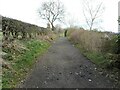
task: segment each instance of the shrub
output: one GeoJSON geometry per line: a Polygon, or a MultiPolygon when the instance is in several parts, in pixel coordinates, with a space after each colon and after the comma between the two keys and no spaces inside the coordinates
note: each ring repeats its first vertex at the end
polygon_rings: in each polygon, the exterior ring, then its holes
{"type": "Polygon", "coordinates": [[[75,45],[76,43],[78,47],[79,45],[80,50],[82,50],[84,55],[85,55],[91,60],[97,64],[104,63],[106,63],[103,65],[109,65],[107,66],[111,65],[115,67],[117,65],[118,65],[119,59],[117,58],[120,58],[116,55],[116,51],[118,51],[118,47],[120,46],[120,44],[118,45],[118,37],[113,33],[106,32],[90,31],[82,29],[71,29],[69,30],[68,31],[68,36],[69,40],[73,42],[75,45]],[[116,42],[117,40],[117,44],[116,42]],[[117,61],[117,64],[116,63],[117,61]]]}

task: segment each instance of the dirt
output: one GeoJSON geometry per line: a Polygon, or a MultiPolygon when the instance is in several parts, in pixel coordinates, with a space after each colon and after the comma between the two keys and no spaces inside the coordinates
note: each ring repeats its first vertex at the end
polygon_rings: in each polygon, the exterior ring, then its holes
{"type": "Polygon", "coordinates": [[[62,37],[57,40],[53,44],[49,49],[48,52],[38,59],[38,61],[31,72],[30,72],[28,76],[19,86],[19,88],[115,88],[116,86],[113,81],[109,79],[106,75],[98,71],[98,70],[95,64],[94,64],[80,53],[80,51],[71,44],[67,39],[67,38],[62,37]]]}

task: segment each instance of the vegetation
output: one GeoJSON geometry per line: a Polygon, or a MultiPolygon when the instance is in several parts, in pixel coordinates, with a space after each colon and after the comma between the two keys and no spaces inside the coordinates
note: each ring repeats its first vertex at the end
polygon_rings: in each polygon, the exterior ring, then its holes
{"type": "MultiPolygon", "coordinates": [[[[2,22],[0,22],[0,27],[2,23],[2,32],[0,32],[0,41],[2,41],[2,50],[4,53],[4,55],[2,55],[3,60],[2,61],[2,70],[3,72],[2,77],[3,75],[2,80],[3,88],[11,88],[16,87],[16,85],[20,83],[20,81],[24,79],[26,75],[37,61],[38,56],[42,55],[50,46],[50,44],[56,37],[57,39],[56,35],[60,32],[62,33],[59,27],[54,26],[54,22],[58,20],[61,21],[64,17],[65,12],[63,3],[59,2],[49,1],[51,2],[46,2],[42,3],[42,5],[39,11],[40,17],[48,21],[47,28],[41,27],[34,25],[10,18],[2,17],[2,22]],[[59,31],[53,32],[57,27],[59,31]],[[50,26],[52,29],[53,31],[52,31],[51,32],[50,26]]],[[[86,22],[90,30],[90,31],[82,29],[84,28],[77,29],[79,28],[69,28],[65,30],[65,36],[67,36],[69,40],[75,44],[85,56],[89,59],[94,63],[103,68],[106,68],[110,70],[113,69],[119,70],[120,68],[120,35],[117,35],[113,33],[107,32],[98,32],[97,30],[93,30],[93,27],[95,23],[98,18],[102,13],[104,9],[101,2],[96,7],[92,7],[88,1],[86,1],[84,7],[83,13],[85,17],[86,22]]],[[[120,76],[120,72],[119,75],[117,76],[120,76]]],[[[119,19],[118,22],[120,22],[119,19]]]]}
{"type": "Polygon", "coordinates": [[[10,49],[8,48],[3,51],[7,52],[7,54],[2,57],[6,60],[6,61],[10,63],[10,66],[7,68],[9,69],[3,68],[3,78],[2,76],[3,81],[2,79],[3,88],[10,88],[15,87],[19,82],[20,84],[20,82],[29,71],[32,67],[36,61],[38,56],[42,54],[47,50],[50,45],[48,42],[35,40],[31,40],[27,41],[26,40],[24,41],[17,41],[12,44],[12,43],[9,44],[14,45],[16,44],[18,46],[14,46],[16,47],[10,49]]]}
{"type": "Polygon", "coordinates": [[[37,37],[39,35],[45,34],[45,32],[47,29],[48,28],[38,27],[38,26],[26,23],[16,20],[4,17],[2,17],[2,28],[3,36],[3,40],[9,40],[18,39],[33,38],[37,37]]]}
{"type": "Polygon", "coordinates": [[[47,20],[49,24],[50,24],[53,31],[55,30],[54,23],[54,22],[58,21],[62,21],[62,20],[64,17],[65,10],[64,9],[64,5],[58,0],[57,2],[53,1],[51,1],[43,2],[39,11],[39,14],[42,19],[47,20]]]}
{"type": "Polygon", "coordinates": [[[85,30],[82,28],[78,29],[74,28],[69,28],[67,34],[68,39],[74,44],[75,44],[76,47],[79,48],[81,53],[91,61],[99,67],[99,70],[107,74],[109,78],[110,77],[113,80],[120,85],[120,34],[111,33],[109,32],[105,32],[91,31],[85,30]]]}
{"type": "MultiPolygon", "coordinates": [[[[119,50],[120,42],[118,37],[120,36],[113,33],[107,32],[90,31],[82,29],[70,29],[72,28],[68,29],[68,34],[67,32],[68,39],[76,45],[76,47],[78,47],[83,54],[94,63],[98,65],[99,67],[107,69],[113,71],[111,70],[115,70],[119,71],[120,67],[120,52],[119,50]]],[[[113,74],[117,73],[119,72],[116,72],[113,74]]]]}
{"type": "Polygon", "coordinates": [[[5,53],[2,56],[3,60],[2,61],[2,87],[5,88],[11,88],[16,87],[16,85],[20,83],[20,81],[24,79],[26,74],[28,73],[33,66],[36,61],[38,56],[42,55],[49,47],[51,42],[56,38],[56,34],[55,33],[51,31],[47,28],[40,27],[26,23],[16,20],[4,17],[3,16],[2,30],[2,34],[0,34],[1,35],[3,35],[2,41],[3,41],[2,47],[2,51],[5,53]]]}
{"type": "Polygon", "coordinates": [[[94,1],[93,1],[85,0],[83,4],[83,12],[86,22],[87,26],[88,24],[89,30],[93,30],[93,27],[97,20],[98,22],[98,19],[100,24],[100,20],[99,19],[102,14],[104,10],[103,2],[96,1],[98,2],[95,1],[94,1]],[[93,3],[96,2],[96,3],[97,4],[93,3]]]}

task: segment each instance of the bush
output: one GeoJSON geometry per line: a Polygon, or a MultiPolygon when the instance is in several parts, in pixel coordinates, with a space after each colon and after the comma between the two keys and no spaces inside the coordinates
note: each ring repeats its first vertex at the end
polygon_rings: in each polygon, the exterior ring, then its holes
{"type": "Polygon", "coordinates": [[[105,66],[109,65],[107,66],[113,65],[111,66],[117,67],[116,64],[117,62],[117,65],[119,61],[118,57],[119,58],[116,54],[116,51],[118,51],[118,46],[120,46],[120,44],[118,45],[119,42],[118,39],[117,35],[113,34],[115,33],[103,32],[93,31],[89,31],[82,29],[72,29],[68,30],[68,39],[78,46],[79,46],[80,50],[84,52],[82,53],[95,63],[99,65],[102,63],[106,63],[104,64],[105,66]],[[116,42],[117,40],[117,44],[116,42]]]}

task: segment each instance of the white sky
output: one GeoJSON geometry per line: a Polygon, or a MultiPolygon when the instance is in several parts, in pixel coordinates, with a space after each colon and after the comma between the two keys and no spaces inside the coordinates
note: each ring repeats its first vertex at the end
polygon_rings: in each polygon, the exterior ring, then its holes
{"type": "MultiPolygon", "coordinates": [[[[37,11],[41,4],[41,2],[46,1],[44,0],[0,0],[0,13],[1,15],[16,19],[33,24],[35,24],[41,26],[46,27],[46,22],[43,20],[39,18],[37,11]]],[[[117,32],[118,30],[118,21],[117,23],[118,15],[118,1],[120,0],[103,0],[105,7],[105,11],[102,17],[103,19],[103,24],[102,22],[101,27],[104,28],[102,29],[106,31],[110,31],[117,32]]],[[[66,18],[67,16],[66,21],[72,20],[70,21],[72,22],[73,20],[73,24],[78,25],[84,27],[86,24],[82,11],[82,0],[59,0],[62,1],[65,7],[67,13],[66,14],[66,18]]],[[[65,23],[67,24],[62,24],[63,28],[64,27],[69,24],[65,23]]]]}
{"type": "Polygon", "coordinates": [[[120,16],[120,0],[118,6],[119,7],[118,12],[118,16],[120,16]]]}

